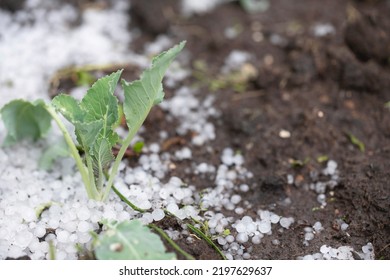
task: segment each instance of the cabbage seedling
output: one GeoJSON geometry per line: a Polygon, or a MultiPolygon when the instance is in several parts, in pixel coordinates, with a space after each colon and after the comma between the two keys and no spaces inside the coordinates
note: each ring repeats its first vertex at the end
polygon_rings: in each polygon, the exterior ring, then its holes
{"type": "Polygon", "coordinates": [[[14,100],[7,104],[0,110],[5,126],[8,131],[4,144],[11,145],[24,138],[31,138],[35,140],[45,136],[49,130],[52,118],[56,122],[61,131],[79,170],[89,198],[97,200],[106,200],[111,189],[121,161],[131,141],[145,120],[152,107],[162,101],[164,97],[162,82],[165,73],[171,63],[184,47],[185,41],[181,43],[155,57],[150,68],[144,71],[139,80],[134,81],[130,83],[122,79],[121,83],[124,93],[123,111],[128,128],[128,135],[122,140],[114,129],[120,117],[118,100],[114,94],[122,69],[102,78],[93,84],[80,102],[69,95],[61,94],[57,96],[49,104],[41,100],[33,102],[22,100],[14,100]],[[65,125],[58,114],[66,118],[74,127],[77,143],[85,153],[81,156],[78,149],[65,125]],[[118,142],[122,145],[115,159],[112,149],[118,142]]]}

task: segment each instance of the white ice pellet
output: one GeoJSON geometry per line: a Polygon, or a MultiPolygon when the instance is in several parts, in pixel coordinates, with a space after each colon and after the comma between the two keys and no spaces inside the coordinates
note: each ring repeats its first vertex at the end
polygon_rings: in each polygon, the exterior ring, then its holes
{"type": "Polygon", "coordinates": [[[88,222],[84,221],[80,221],[77,227],[77,230],[82,233],[88,232],[91,228],[91,226],[88,222]]]}
{"type": "Polygon", "coordinates": [[[29,245],[28,244],[29,249],[31,252],[35,252],[39,250],[39,243],[40,243],[38,238],[34,237],[33,238],[29,245]]]}
{"type": "Polygon", "coordinates": [[[194,144],[196,146],[202,146],[205,142],[206,140],[204,136],[202,135],[197,135],[193,137],[192,140],[192,144],[194,144]]]}
{"type": "Polygon", "coordinates": [[[247,242],[249,238],[247,234],[244,232],[240,232],[242,233],[239,233],[236,237],[237,242],[243,243],[247,242]]]}
{"type": "Polygon", "coordinates": [[[273,239],[275,240],[272,240],[272,244],[275,245],[279,245],[280,243],[281,242],[277,239],[273,239]]]}
{"type": "Polygon", "coordinates": [[[83,244],[89,242],[91,240],[92,236],[87,232],[81,232],[77,234],[78,240],[78,242],[83,244]]]}
{"type": "Polygon", "coordinates": [[[15,238],[15,245],[16,245],[23,249],[27,247],[29,243],[33,240],[34,235],[30,232],[28,231],[24,231],[26,232],[21,232],[16,235],[15,238]]]}
{"type": "Polygon", "coordinates": [[[163,210],[161,209],[154,209],[152,213],[152,217],[154,221],[158,221],[162,220],[165,216],[165,214],[163,210]]]}
{"type": "Polygon", "coordinates": [[[48,242],[44,241],[42,242],[40,242],[40,247],[39,245],[40,249],[39,247],[40,251],[41,251],[45,253],[47,253],[49,251],[49,247],[50,247],[48,242]]]}
{"type": "Polygon", "coordinates": [[[192,157],[192,151],[187,147],[186,147],[182,148],[182,149],[175,152],[175,157],[179,160],[191,159],[192,157]]]}
{"type": "Polygon", "coordinates": [[[179,208],[177,204],[175,203],[169,203],[166,208],[167,210],[168,211],[174,214],[179,210],[179,208]]]}
{"type": "Polygon", "coordinates": [[[224,229],[223,225],[219,224],[215,227],[215,231],[218,233],[221,233],[225,230],[224,229]]]}
{"type": "Polygon", "coordinates": [[[238,208],[234,208],[236,209],[234,210],[236,214],[241,215],[246,211],[241,207],[236,207],[238,208]]]}
{"type": "Polygon", "coordinates": [[[279,222],[282,227],[288,229],[293,222],[293,219],[291,218],[282,217],[279,222]]]}
{"type": "Polygon", "coordinates": [[[80,220],[84,221],[89,219],[90,217],[90,210],[86,207],[83,207],[79,208],[77,212],[77,216],[80,220]]]}
{"type": "Polygon", "coordinates": [[[257,225],[255,223],[251,222],[252,223],[248,223],[246,226],[246,232],[250,233],[254,233],[257,229],[257,225]]]}
{"type": "Polygon", "coordinates": [[[253,221],[252,217],[245,215],[247,216],[242,217],[241,222],[245,224],[246,225],[252,223],[253,221]]]}
{"type": "Polygon", "coordinates": [[[324,254],[326,254],[330,251],[330,247],[329,247],[326,245],[322,245],[320,248],[320,252],[324,254]]]}
{"type": "Polygon", "coordinates": [[[197,166],[197,168],[198,172],[202,173],[206,173],[208,171],[208,167],[207,163],[203,163],[205,162],[202,163],[197,166]]]}
{"type": "Polygon", "coordinates": [[[256,235],[252,237],[251,241],[252,243],[258,245],[256,244],[260,244],[261,240],[261,237],[258,235],[256,235]]]}
{"type": "Polygon", "coordinates": [[[77,234],[74,233],[70,235],[69,238],[69,242],[76,243],[76,242],[78,238],[77,234]]]}
{"type": "Polygon", "coordinates": [[[34,209],[30,208],[27,208],[27,207],[23,210],[22,214],[22,218],[27,222],[31,222],[37,220],[37,217],[35,212],[34,209]]]}
{"type": "Polygon", "coordinates": [[[67,223],[66,222],[63,226],[63,229],[68,230],[66,231],[72,232],[76,231],[78,224],[76,221],[71,221],[67,223]]]}
{"type": "Polygon", "coordinates": [[[258,228],[261,233],[267,233],[271,231],[271,224],[269,222],[265,221],[261,221],[258,225],[258,228]]]}
{"type": "Polygon", "coordinates": [[[246,225],[244,223],[240,222],[241,223],[236,224],[236,229],[238,233],[241,233],[246,231],[246,225]]]}
{"type": "Polygon", "coordinates": [[[41,226],[37,226],[34,230],[34,235],[39,238],[43,237],[46,233],[46,231],[45,227],[41,226]]]}
{"type": "Polygon", "coordinates": [[[162,199],[167,199],[169,196],[170,195],[167,189],[162,188],[159,192],[159,197],[162,199]]]}
{"type": "Polygon", "coordinates": [[[227,235],[229,236],[225,236],[227,237],[225,238],[227,242],[231,243],[234,242],[235,238],[233,235],[227,235]]]}
{"type": "Polygon", "coordinates": [[[240,191],[245,192],[249,191],[249,186],[246,184],[241,184],[239,188],[240,188],[240,191]]]}
{"type": "Polygon", "coordinates": [[[329,160],[327,163],[327,167],[323,170],[323,174],[326,175],[332,175],[336,173],[337,167],[338,165],[336,164],[338,163],[333,160],[329,160]]]}
{"type": "Polygon", "coordinates": [[[149,150],[153,153],[159,153],[160,149],[160,147],[158,143],[153,143],[149,146],[149,150]]]}
{"type": "Polygon", "coordinates": [[[305,227],[304,230],[306,232],[312,232],[313,231],[312,227],[305,227]]]}
{"type": "Polygon", "coordinates": [[[344,231],[348,229],[349,225],[346,223],[342,223],[340,227],[341,230],[344,231]]]}
{"type": "Polygon", "coordinates": [[[365,254],[371,253],[373,251],[373,247],[371,243],[369,243],[363,246],[362,247],[362,252],[365,254]]]}
{"type": "Polygon", "coordinates": [[[56,233],[58,242],[64,243],[68,242],[69,234],[70,236],[69,232],[65,231],[66,230],[56,231],[56,233]]]}
{"type": "Polygon", "coordinates": [[[337,257],[339,251],[337,250],[339,249],[331,248],[329,252],[329,255],[333,258],[337,257]]]}
{"type": "Polygon", "coordinates": [[[270,219],[271,223],[275,224],[279,222],[280,218],[280,216],[275,214],[272,214],[270,217],[270,219]]]}
{"type": "Polygon", "coordinates": [[[270,221],[270,219],[271,213],[268,211],[260,211],[260,216],[261,220],[270,221]]]}
{"type": "Polygon", "coordinates": [[[54,229],[58,228],[59,224],[59,220],[57,219],[51,219],[50,221],[49,219],[48,225],[49,227],[54,229]]]}
{"type": "MultiPolygon", "coordinates": [[[[103,212],[103,218],[109,220],[115,220],[116,218],[116,214],[117,216],[116,212],[110,209],[108,209],[103,212]]],[[[144,208],[145,209],[142,204],[138,204],[138,205],[140,208],[144,208]]]]}
{"type": "Polygon", "coordinates": [[[317,201],[321,204],[326,204],[326,195],[324,194],[319,194],[317,197],[317,201]]]}
{"type": "Polygon", "coordinates": [[[241,256],[243,256],[243,259],[248,260],[252,257],[251,256],[249,253],[245,253],[241,256]]]}
{"type": "Polygon", "coordinates": [[[8,256],[12,258],[18,258],[26,254],[22,251],[24,250],[18,246],[14,245],[12,245],[9,250],[8,252],[8,256]]]}
{"type": "Polygon", "coordinates": [[[287,177],[287,184],[288,184],[292,185],[294,182],[294,176],[292,174],[288,174],[287,177]]]}
{"type": "Polygon", "coordinates": [[[237,175],[236,171],[232,170],[229,170],[226,175],[226,178],[230,181],[235,181],[237,179],[237,175]]]}
{"type": "Polygon", "coordinates": [[[208,221],[208,226],[211,228],[215,228],[216,227],[218,223],[216,219],[212,219],[208,221]]]}
{"type": "Polygon", "coordinates": [[[186,218],[187,218],[186,212],[182,209],[179,209],[176,213],[176,217],[177,217],[182,220],[186,218]]]}
{"type": "Polygon", "coordinates": [[[234,204],[238,204],[241,200],[241,196],[239,195],[233,195],[231,198],[231,202],[234,204]]]}
{"type": "Polygon", "coordinates": [[[322,37],[325,36],[330,35],[336,32],[335,28],[332,24],[328,23],[319,23],[315,25],[314,24],[313,30],[314,36],[318,37],[322,37]]]}
{"type": "Polygon", "coordinates": [[[321,222],[318,221],[314,223],[313,228],[316,232],[319,232],[323,230],[323,228],[321,222]]]}
{"type": "Polygon", "coordinates": [[[231,211],[235,209],[235,205],[233,203],[229,202],[225,203],[223,205],[226,209],[231,211]]]}
{"type": "Polygon", "coordinates": [[[65,251],[59,250],[58,250],[55,255],[56,260],[65,260],[67,257],[67,253],[65,251]]]}
{"type": "Polygon", "coordinates": [[[310,241],[310,240],[314,239],[314,234],[311,232],[307,232],[306,234],[305,232],[305,237],[304,237],[306,241],[310,241]]]}
{"type": "Polygon", "coordinates": [[[218,244],[222,245],[222,246],[226,244],[227,243],[226,238],[225,238],[221,236],[217,238],[217,240],[218,244]]]}
{"type": "Polygon", "coordinates": [[[185,197],[185,194],[183,190],[181,189],[175,189],[173,193],[174,198],[180,201],[181,200],[185,197]]]}

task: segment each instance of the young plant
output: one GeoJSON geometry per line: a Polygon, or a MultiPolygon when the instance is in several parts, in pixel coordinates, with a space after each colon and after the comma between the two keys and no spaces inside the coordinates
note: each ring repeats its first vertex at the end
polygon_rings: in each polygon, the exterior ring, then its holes
{"type": "Polygon", "coordinates": [[[155,57],[150,68],[144,71],[140,79],[130,83],[122,79],[122,86],[124,93],[123,111],[128,128],[128,134],[124,139],[120,139],[114,128],[120,117],[118,100],[114,94],[116,86],[123,70],[121,70],[99,79],[87,92],[83,99],[79,101],[68,95],[62,94],[56,96],[50,104],[40,100],[33,102],[21,100],[14,100],[4,106],[0,111],[3,120],[8,132],[4,144],[11,145],[24,138],[30,138],[36,140],[46,135],[50,127],[51,119],[55,121],[61,131],[79,170],[89,198],[97,200],[103,200],[107,199],[118,171],[119,165],[131,141],[145,120],[152,107],[162,101],[164,96],[162,81],[165,73],[171,63],[184,47],[185,41],[155,57]],[[72,138],[59,114],[66,118],[73,125],[78,145],[74,143],[72,138]],[[122,145],[115,159],[111,149],[118,143],[122,145]],[[78,146],[82,149],[84,156],[80,155],[78,146]]]}

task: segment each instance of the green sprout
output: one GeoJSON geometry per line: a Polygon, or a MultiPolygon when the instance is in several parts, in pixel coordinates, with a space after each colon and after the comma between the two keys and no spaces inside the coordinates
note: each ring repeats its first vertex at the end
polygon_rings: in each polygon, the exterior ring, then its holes
{"type": "MultiPolygon", "coordinates": [[[[114,131],[121,116],[120,109],[121,107],[114,93],[123,70],[115,72],[96,81],[87,92],[80,102],[69,95],[61,94],[57,96],[49,103],[39,100],[32,102],[18,99],[6,104],[0,111],[3,120],[8,132],[3,145],[11,145],[22,139],[29,138],[36,140],[47,135],[51,125],[51,119],[55,121],[63,135],[66,143],[80,173],[89,198],[102,201],[107,199],[118,171],[120,163],[129,145],[146,118],[153,106],[161,102],[164,97],[162,82],[164,75],[171,63],[184,47],[185,41],[181,43],[155,57],[150,68],[144,71],[140,79],[130,83],[122,79],[121,83],[124,93],[123,111],[128,129],[128,135],[123,139],[114,131]],[[77,143],[75,143],[60,115],[73,125],[77,143]],[[115,158],[112,149],[117,143],[121,144],[118,154],[115,158]],[[79,153],[80,146],[83,156],[79,153]]],[[[63,154],[63,150],[58,153],[63,154]]]]}

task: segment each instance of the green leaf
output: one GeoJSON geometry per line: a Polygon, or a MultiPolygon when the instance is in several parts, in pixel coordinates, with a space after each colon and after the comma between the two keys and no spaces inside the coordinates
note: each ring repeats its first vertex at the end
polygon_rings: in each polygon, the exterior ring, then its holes
{"type": "Polygon", "coordinates": [[[108,230],[98,237],[95,253],[97,259],[104,260],[171,260],[175,259],[175,254],[171,253],[167,253],[162,241],[159,236],[151,232],[149,228],[141,224],[141,222],[137,220],[133,220],[129,221],[125,221],[120,223],[115,222],[106,223],[108,230]]]}
{"type": "Polygon", "coordinates": [[[164,96],[162,85],[163,76],[171,63],[184,47],[185,42],[183,42],[169,50],[160,54],[153,59],[151,67],[149,69],[145,70],[140,79],[133,82],[129,83],[122,79],[122,86],[124,90],[125,100],[123,108],[127,124],[130,129],[134,127],[137,129],[141,126],[152,107],[154,105],[162,101],[164,96]]]}
{"type": "Polygon", "coordinates": [[[81,102],[81,107],[86,113],[86,117],[84,122],[89,122],[99,120],[103,120],[103,135],[107,136],[112,127],[118,120],[118,100],[114,95],[115,89],[122,71],[122,70],[116,72],[102,78],[95,82],[91,88],[87,92],[81,102]]]}
{"type": "Polygon", "coordinates": [[[76,99],[69,95],[63,94],[59,94],[61,95],[57,95],[52,101],[52,104],[58,112],[60,112],[66,119],[72,123],[77,122],[75,121],[82,122],[83,122],[86,114],[80,107],[79,103],[76,99]]]}
{"type": "Polygon", "coordinates": [[[98,138],[99,135],[101,130],[102,130],[103,122],[102,120],[97,120],[92,122],[86,123],[74,122],[77,139],[77,140],[84,150],[85,152],[90,153],[93,151],[93,146],[98,138]]]}
{"type": "Polygon", "coordinates": [[[93,157],[92,155],[94,171],[98,174],[103,174],[103,171],[107,170],[108,167],[111,162],[114,158],[112,151],[112,147],[107,139],[103,138],[99,138],[94,146],[93,157]]]}
{"type": "Polygon", "coordinates": [[[145,145],[143,141],[137,141],[133,146],[133,151],[136,153],[141,153],[144,146],[145,145]]]}
{"type": "Polygon", "coordinates": [[[19,100],[14,100],[4,106],[0,111],[3,121],[8,132],[4,142],[5,146],[11,145],[23,139],[29,138],[35,141],[45,136],[49,130],[51,125],[51,117],[45,108],[45,104],[42,100],[38,100],[35,102],[31,102],[18,99],[19,100]]]}
{"type": "Polygon", "coordinates": [[[65,142],[64,138],[61,138],[60,141],[56,142],[55,144],[51,146],[44,152],[39,161],[39,167],[42,169],[46,170],[50,170],[52,166],[54,161],[59,157],[66,157],[70,155],[69,149],[66,142],[65,142]]]}
{"type": "Polygon", "coordinates": [[[355,136],[353,134],[349,133],[348,132],[349,141],[350,139],[351,143],[358,147],[361,152],[365,152],[365,144],[355,136]]]}

